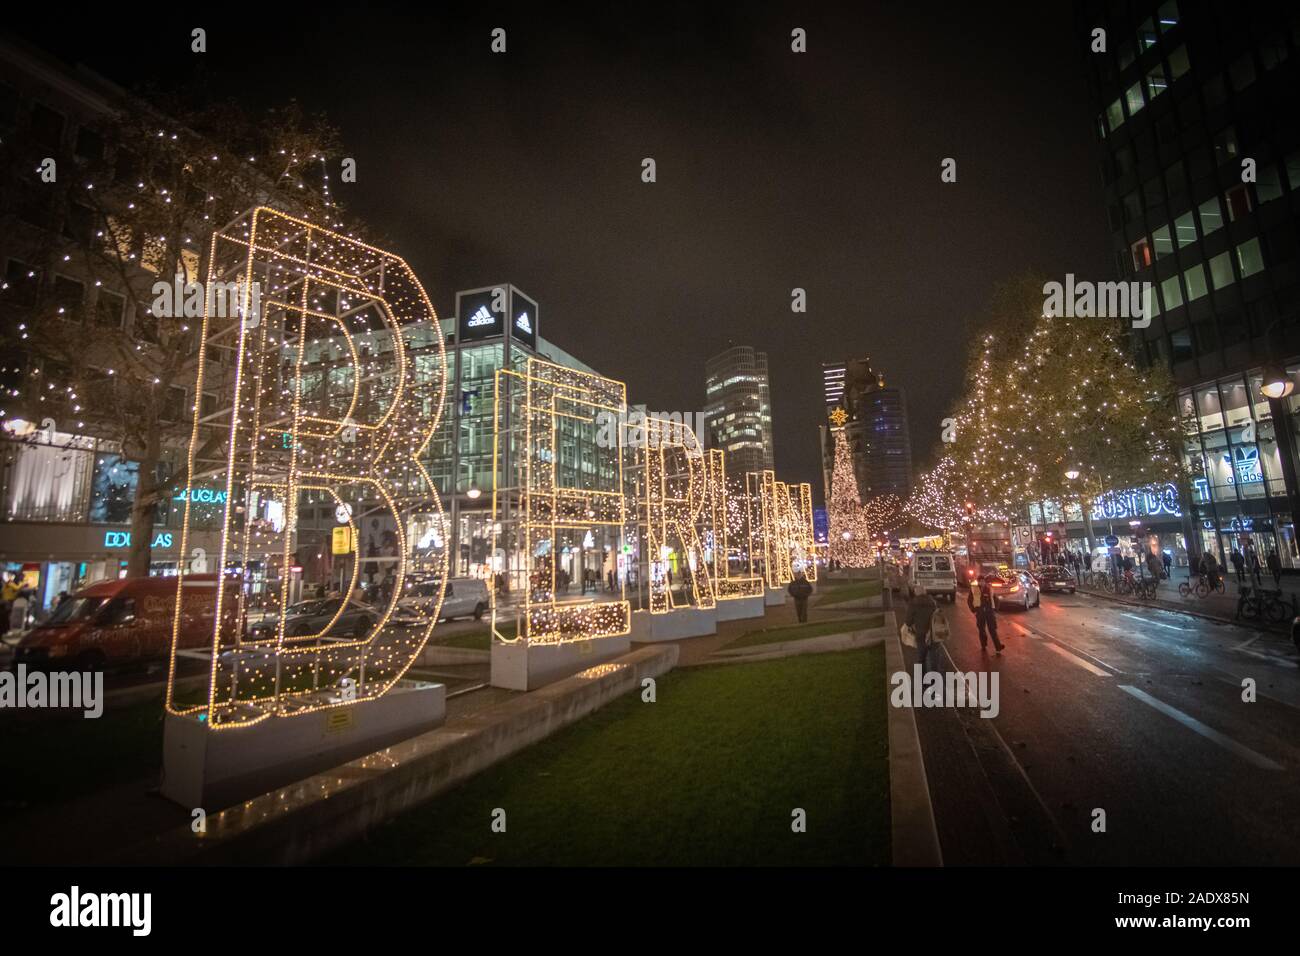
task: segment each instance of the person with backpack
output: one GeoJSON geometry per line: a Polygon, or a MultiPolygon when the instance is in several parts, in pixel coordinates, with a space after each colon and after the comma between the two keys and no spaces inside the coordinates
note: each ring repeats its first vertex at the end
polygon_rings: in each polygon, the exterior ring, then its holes
{"type": "Polygon", "coordinates": [[[905,625],[913,631],[922,674],[926,671],[929,655],[934,643],[932,639],[932,625],[937,609],[937,605],[933,597],[922,588],[913,588],[909,585],[909,599],[905,625]]]}

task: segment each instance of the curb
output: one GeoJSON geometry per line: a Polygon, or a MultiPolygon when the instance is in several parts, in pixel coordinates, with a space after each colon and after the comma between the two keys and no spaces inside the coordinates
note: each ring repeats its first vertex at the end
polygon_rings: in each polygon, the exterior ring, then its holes
{"type": "Polygon", "coordinates": [[[699,666],[717,664],[743,663],[817,653],[824,653],[860,649],[873,646],[888,638],[889,627],[850,631],[793,641],[716,651],[710,656],[686,666],[699,666]]]}
{"type": "MultiPolygon", "coordinates": [[[[896,867],[943,867],[942,854],[914,712],[911,708],[898,708],[887,705],[888,725],[888,763],[890,774],[890,802],[892,845],[892,865],[896,867]]],[[[887,702],[891,691],[890,676],[906,668],[901,638],[895,625],[892,637],[885,637],[885,693],[887,702]]]]}

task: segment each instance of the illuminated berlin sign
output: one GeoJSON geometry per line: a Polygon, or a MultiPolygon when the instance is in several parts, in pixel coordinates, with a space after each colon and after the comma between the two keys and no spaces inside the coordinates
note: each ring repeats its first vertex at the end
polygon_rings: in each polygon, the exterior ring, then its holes
{"type": "Polygon", "coordinates": [[[1171,482],[1163,485],[1106,493],[1095,502],[1092,514],[1093,520],[1116,520],[1144,516],[1162,516],[1181,517],[1177,488],[1171,482]]]}

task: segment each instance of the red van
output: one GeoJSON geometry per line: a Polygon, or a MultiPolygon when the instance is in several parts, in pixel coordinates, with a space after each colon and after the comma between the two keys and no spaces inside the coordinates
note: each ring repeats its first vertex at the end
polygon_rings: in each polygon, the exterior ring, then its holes
{"type": "MultiPolygon", "coordinates": [[[[89,670],[166,658],[170,655],[177,576],[106,580],[90,586],[67,598],[47,619],[25,635],[15,648],[14,661],[32,667],[55,666],[89,670]]],[[[179,648],[209,647],[212,638],[217,576],[211,573],[185,576],[179,648]]],[[[226,578],[223,611],[232,630],[238,614],[238,580],[226,578]]]]}

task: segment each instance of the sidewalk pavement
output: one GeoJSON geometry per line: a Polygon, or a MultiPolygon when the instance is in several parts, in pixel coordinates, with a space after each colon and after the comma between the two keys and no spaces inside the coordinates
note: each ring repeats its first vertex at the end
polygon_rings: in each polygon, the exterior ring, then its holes
{"type": "MultiPolygon", "coordinates": [[[[1178,586],[1188,580],[1186,568],[1173,568],[1170,579],[1159,581],[1157,596],[1153,601],[1082,587],[1081,592],[1139,606],[1153,606],[1221,621],[1234,622],[1240,589],[1235,572],[1229,571],[1224,577],[1225,593],[1212,592],[1204,598],[1197,598],[1194,593],[1185,597],[1179,594],[1178,586]]],[[[1264,574],[1258,586],[1247,573],[1245,581],[1247,588],[1261,586],[1266,590],[1281,590],[1283,599],[1295,608],[1300,608],[1300,577],[1284,575],[1278,588],[1269,574],[1264,574]]],[[[1250,626],[1263,630],[1290,632],[1291,615],[1281,624],[1271,624],[1258,619],[1243,621],[1250,626]]]]}

